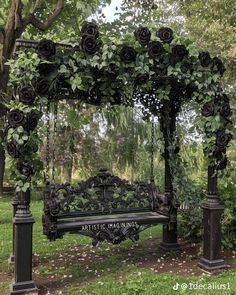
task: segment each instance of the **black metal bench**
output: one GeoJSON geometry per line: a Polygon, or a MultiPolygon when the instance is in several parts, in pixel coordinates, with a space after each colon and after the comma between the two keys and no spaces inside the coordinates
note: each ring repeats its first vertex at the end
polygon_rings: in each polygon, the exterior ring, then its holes
{"type": "Polygon", "coordinates": [[[139,232],[151,226],[159,224],[169,224],[169,227],[174,222],[172,213],[174,206],[168,196],[160,193],[159,188],[152,182],[148,183],[142,182],[129,183],[125,180],[121,180],[119,177],[111,175],[106,169],[100,169],[98,175],[92,177],[76,186],[47,183],[44,192],[44,202],[43,231],[49,240],[55,240],[62,237],[65,233],[77,233],[89,236],[93,239],[93,245],[105,240],[114,244],[120,243],[122,241],[129,238],[134,241],[139,240],[139,232]]]}

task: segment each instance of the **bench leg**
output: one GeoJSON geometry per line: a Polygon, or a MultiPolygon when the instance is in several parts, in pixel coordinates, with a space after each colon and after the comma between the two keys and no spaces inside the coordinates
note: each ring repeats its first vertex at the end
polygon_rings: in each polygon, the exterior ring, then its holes
{"type": "MultiPolygon", "coordinates": [[[[171,225],[171,227],[170,229],[168,224],[163,225],[163,230],[162,241],[159,246],[161,250],[166,251],[180,251],[181,249],[179,244],[177,240],[177,222],[173,222],[171,225]]],[[[177,209],[175,213],[177,216],[177,209]]]]}

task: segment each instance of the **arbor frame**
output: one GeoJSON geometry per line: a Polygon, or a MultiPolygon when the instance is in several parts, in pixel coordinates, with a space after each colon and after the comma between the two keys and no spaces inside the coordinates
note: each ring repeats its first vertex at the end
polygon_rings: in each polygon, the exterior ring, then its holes
{"type": "MultiPolygon", "coordinates": [[[[11,294],[25,294],[33,292],[37,294],[38,290],[32,278],[32,228],[34,221],[30,209],[30,187],[24,192],[18,192],[18,203],[14,202],[14,208],[13,229],[14,235],[14,281],[11,287],[11,294]]],[[[217,171],[220,163],[216,164],[210,164],[208,168],[208,196],[207,200],[203,206],[204,231],[203,238],[203,257],[200,259],[199,266],[208,271],[213,271],[226,268],[227,267],[221,255],[221,224],[220,222],[223,211],[223,207],[219,204],[219,200],[217,192],[217,171]]],[[[173,139],[176,126],[176,117],[181,105],[181,100],[178,102],[177,96],[173,96],[173,100],[162,102],[156,110],[152,107],[157,104],[155,98],[151,101],[156,104],[150,106],[150,101],[145,102],[146,96],[141,93],[145,108],[149,108],[152,115],[160,114],[160,125],[164,140],[165,178],[165,196],[166,194],[171,202],[174,198],[173,179],[173,175],[171,174],[170,159],[170,146],[173,139]]],[[[177,240],[177,209],[175,214],[175,221],[171,229],[164,225],[163,228],[163,238],[160,248],[167,251],[176,250],[181,250],[177,240]]],[[[90,54],[87,50],[83,43],[86,38],[82,37],[82,44],[75,47],[58,43],[48,42],[49,45],[56,49],[60,48],[66,50],[79,51],[84,50],[86,54],[90,54]]],[[[42,43],[35,41],[20,40],[16,43],[18,48],[32,48],[38,50],[42,43]]],[[[87,94],[79,92],[83,100],[94,104],[98,104],[98,92],[94,93],[89,90],[87,94]]],[[[21,166],[17,168],[23,176],[27,169],[28,180],[32,173],[29,166],[24,165],[24,170],[21,166]]],[[[184,93],[181,89],[183,83],[177,79],[172,83],[177,83],[177,87],[180,92],[178,95],[186,95],[187,90],[184,87],[184,93]]],[[[8,123],[6,130],[18,127],[12,123],[11,110],[8,116],[8,123]]],[[[167,75],[161,75],[152,80],[159,83],[160,79],[173,79],[167,75]]],[[[26,130],[28,136],[36,128],[37,124],[32,131],[31,126],[27,125],[26,130]]],[[[117,96],[115,103],[121,104],[121,97],[117,96]]],[[[181,59],[188,58],[186,51],[181,59]]],[[[227,138],[225,147],[227,146],[231,138],[227,138]]],[[[123,60],[125,64],[134,61],[132,60],[127,62],[123,60]]],[[[28,105],[28,102],[20,101],[28,105]]],[[[27,151],[24,155],[28,156],[27,151]]],[[[172,49],[172,58],[173,56],[173,47],[172,49]]],[[[227,120],[226,125],[230,122],[227,120]]],[[[19,84],[18,86],[26,86],[19,84]]],[[[205,104],[203,104],[203,112],[205,104]]]]}

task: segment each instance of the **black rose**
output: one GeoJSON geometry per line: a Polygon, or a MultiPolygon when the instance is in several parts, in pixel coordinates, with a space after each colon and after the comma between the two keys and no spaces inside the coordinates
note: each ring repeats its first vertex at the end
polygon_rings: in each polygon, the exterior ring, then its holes
{"type": "Polygon", "coordinates": [[[17,109],[15,109],[11,111],[8,114],[8,122],[11,126],[11,127],[15,128],[23,125],[25,121],[25,117],[23,112],[17,109]]]}
{"type": "Polygon", "coordinates": [[[35,100],[36,96],[35,91],[33,87],[29,85],[28,85],[18,88],[19,99],[20,101],[21,102],[26,105],[32,105],[35,100]]]}
{"type": "Polygon", "coordinates": [[[181,62],[184,58],[184,57],[188,55],[188,51],[184,45],[176,45],[172,48],[172,52],[170,57],[170,61],[171,65],[175,65],[176,63],[181,62]]]}
{"type": "Polygon", "coordinates": [[[147,82],[148,82],[149,79],[149,75],[147,74],[139,74],[136,78],[136,84],[138,85],[143,84],[147,82]]]}
{"type": "Polygon", "coordinates": [[[224,102],[220,110],[220,114],[223,118],[228,119],[228,118],[231,114],[231,111],[230,106],[228,102],[224,102]]]}
{"type": "Polygon", "coordinates": [[[199,55],[200,65],[201,63],[202,67],[206,67],[210,66],[212,60],[211,59],[209,52],[201,52],[199,55]]]}
{"type": "Polygon", "coordinates": [[[28,178],[34,174],[34,172],[32,166],[27,162],[21,161],[17,163],[16,167],[17,169],[20,173],[21,174],[28,178]]]}
{"type": "Polygon", "coordinates": [[[162,41],[165,43],[171,43],[173,39],[173,32],[170,28],[166,27],[163,27],[159,29],[157,33],[157,35],[160,39],[162,41]]]}
{"type": "Polygon", "coordinates": [[[161,42],[157,41],[152,41],[148,46],[148,53],[151,58],[160,57],[164,52],[164,48],[161,42]]]}
{"type": "Polygon", "coordinates": [[[48,76],[52,74],[52,73],[56,71],[57,67],[56,68],[55,64],[49,63],[40,63],[38,67],[38,71],[40,76],[48,76]]]}
{"type": "Polygon", "coordinates": [[[37,48],[39,56],[47,58],[49,58],[55,55],[56,53],[56,46],[54,42],[53,41],[44,39],[39,42],[37,48]]]}
{"type": "Polygon", "coordinates": [[[214,57],[212,60],[212,67],[213,71],[219,72],[222,76],[226,70],[224,65],[222,61],[218,57],[214,57]]]}
{"type": "Polygon", "coordinates": [[[95,54],[98,50],[98,46],[95,36],[91,35],[83,35],[82,37],[81,44],[81,48],[87,53],[91,55],[95,54]]]}
{"type": "Polygon", "coordinates": [[[136,57],[137,53],[133,47],[129,46],[127,46],[125,45],[122,49],[120,53],[120,57],[123,62],[128,63],[134,62],[136,59],[136,57]]]}
{"type": "Polygon", "coordinates": [[[38,78],[34,85],[35,89],[35,91],[38,95],[43,96],[48,94],[49,92],[50,85],[48,80],[45,78],[42,77],[38,78]]]}
{"type": "Polygon", "coordinates": [[[81,34],[84,35],[91,35],[95,37],[96,39],[99,35],[98,27],[95,23],[91,22],[87,22],[83,24],[81,30],[81,34]]]}
{"type": "Polygon", "coordinates": [[[216,132],[216,146],[220,148],[223,148],[227,146],[232,138],[232,135],[228,133],[226,133],[224,129],[221,129],[216,132]]]}
{"type": "Polygon", "coordinates": [[[27,114],[26,119],[26,121],[23,127],[24,127],[24,128],[27,132],[34,131],[38,124],[39,116],[39,114],[34,111],[31,111],[31,112],[27,114]]]}
{"type": "Polygon", "coordinates": [[[8,142],[6,146],[7,151],[10,156],[14,158],[19,158],[20,156],[20,152],[19,148],[15,142],[13,141],[9,142],[8,142]]]}
{"type": "Polygon", "coordinates": [[[135,30],[134,35],[137,41],[143,46],[147,45],[150,41],[151,35],[151,33],[148,28],[144,27],[140,27],[135,30]]]}
{"type": "Polygon", "coordinates": [[[202,115],[206,117],[213,116],[215,112],[215,105],[214,100],[210,100],[212,101],[206,102],[203,106],[202,111],[202,115]]]}

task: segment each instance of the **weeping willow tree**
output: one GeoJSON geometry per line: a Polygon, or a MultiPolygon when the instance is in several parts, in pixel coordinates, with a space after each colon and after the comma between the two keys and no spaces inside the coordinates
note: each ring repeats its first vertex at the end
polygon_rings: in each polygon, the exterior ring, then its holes
{"type": "MultiPolygon", "coordinates": [[[[101,145],[104,151],[109,150],[107,162],[110,163],[110,167],[114,172],[131,180],[140,179],[150,179],[151,155],[151,123],[143,120],[142,116],[136,108],[130,108],[120,107],[112,112],[105,112],[104,117],[107,123],[107,129],[101,145]]],[[[158,126],[156,122],[154,138],[155,150],[155,160],[160,162],[160,158],[157,152],[158,134],[158,126]]]]}
{"type": "MultiPolygon", "coordinates": [[[[105,167],[115,174],[131,180],[150,179],[151,161],[151,139],[152,135],[151,128],[151,122],[143,119],[143,116],[137,108],[129,108],[122,106],[109,107],[102,109],[73,101],[69,103],[62,103],[57,120],[57,133],[54,140],[54,144],[51,144],[51,149],[56,145],[55,157],[55,161],[58,179],[62,182],[72,180],[76,181],[90,176],[96,174],[99,168],[105,167]]],[[[193,119],[184,110],[179,119],[178,130],[179,128],[179,142],[182,164],[185,170],[187,169],[193,180],[202,179],[204,157],[200,147],[200,139],[196,139],[197,130],[194,128],[193,119]],[[198,140],[198,146],[196,146],[196,142],[192,139],[198,140]],[[188,138],[185,134],[189,134],[188,138]]],[[[163,179],[162,137],[159,128],[159,121],[154,121],[154,173],[155,179],[158,184],[163,184],[163,179]]],[[[45,160],[46,144],[42,148],[43,159],[45,160]]],[[[41,130],[42,135],[44,139],[46,130],[44,126],[41,130]]]]}
{"type": "MultiPolygon", "coordinates": [[[[88,177],[97,173],[98,169],[102,167],[107,167],[113,173],[125,178],[132,180],[144,179],[148,180],[150,177],[151,157],[150,159],[151,147],[151,122],[143,120],[141,115],[136,108],[129,108],[122,106],[118,106],[101,109],[91,106],[80,104],[72,101],[71,103],[65,103],[60,106],[60,111],[57,115],[57,130],[55,135],[51,126],[50,154],[52,159],[53,152],[55,152],[55,158],[56,176],[61,182],[74,180],[75,181],[88,177]]],[[[154,147],[154,165],[155,177],[159,184],[162,177],[163,165],[160,150],[161,144],[158,122],[155,122],[154,147]]],[[[42,142],[41,153],[43,160],[46,161],[47,146],[45,142],[42,142]]],[[[44,124],[40,130],[42,138],[45,138],[47,130],[44,124]]],[[[53,114],[51,114],[52,122],[54,119],[53,114]]]]}

